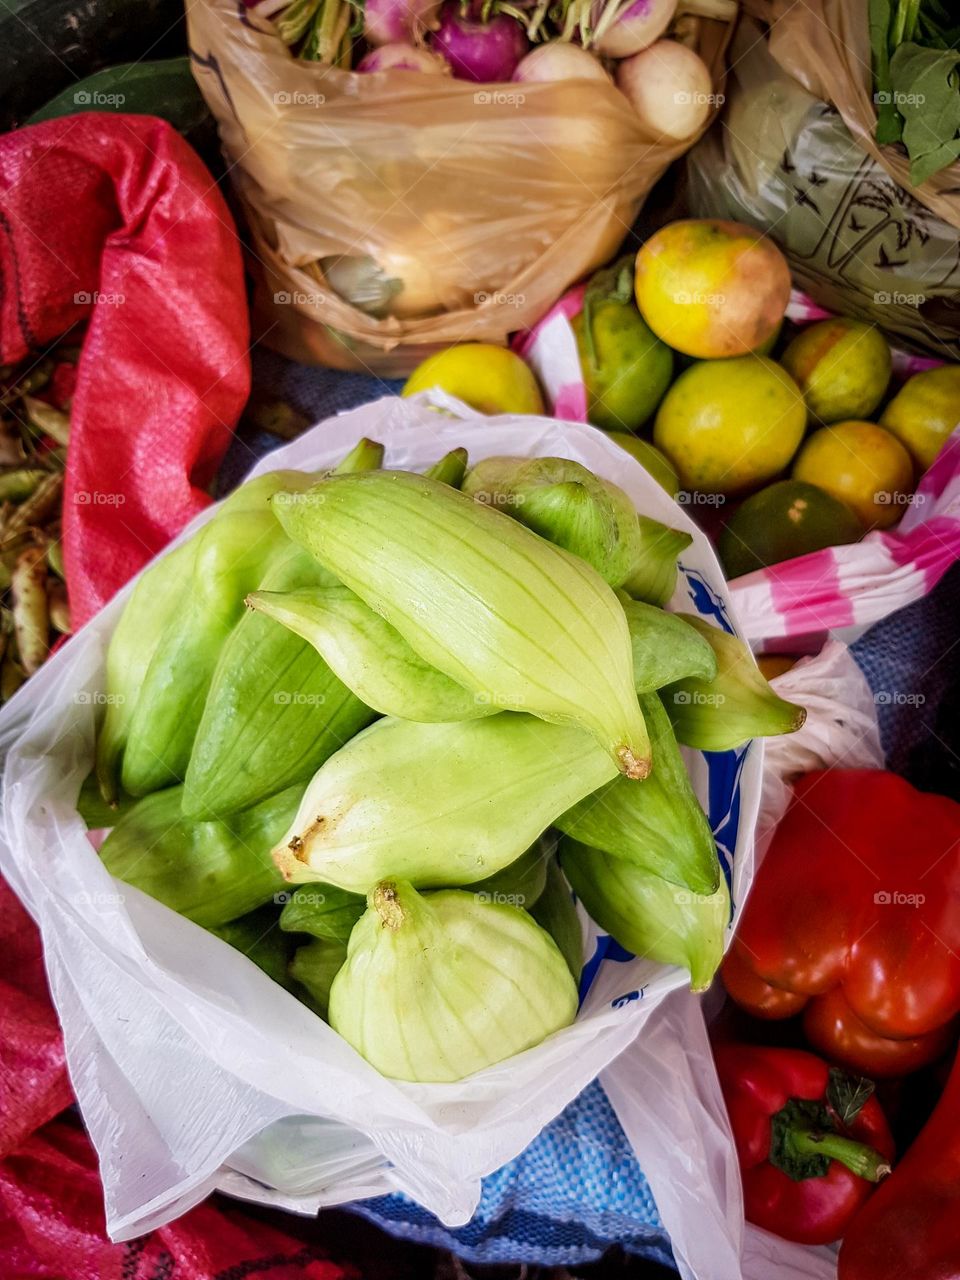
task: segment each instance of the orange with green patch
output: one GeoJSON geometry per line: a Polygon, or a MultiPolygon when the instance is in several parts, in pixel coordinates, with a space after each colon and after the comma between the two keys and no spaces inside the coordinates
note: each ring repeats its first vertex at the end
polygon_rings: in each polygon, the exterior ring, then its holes
{"type": "Polygon", "coordinates": [[[885,338],[875,326],[846,317],[838,317],[812,324],[789,343],[780,361],[802,390],[811,416],[825,424],[847,419],[867,419],[883,398],[891,376],[891,352],[885,338]]]}
{"type": "Polygon", "coordinates": [[[726,358],[751,353],[774,337],[783,318],[790,293],[790,272],[784,256],[772,241],[746,225],[728,221],[704,219],[677,221],[662,228],[639,249],[636,268],[636,299],[645,321],[660,339],[685,354],[702,359],[726,358]]]}

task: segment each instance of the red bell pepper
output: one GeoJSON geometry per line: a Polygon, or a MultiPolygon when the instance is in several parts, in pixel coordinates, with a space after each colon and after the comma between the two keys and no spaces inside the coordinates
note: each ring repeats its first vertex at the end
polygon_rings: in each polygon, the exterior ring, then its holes
{"type": "Polygon", "coordinates": [[[919,792],[898,776],[879,770],[835,770],[806,774],[795,786],[792,802],[761,865],[722,972],[727,991],[740,1006],[761,1018],[783,1018],[803,1010],[805,1036],[825,1056],[873,1078],[903,1075],[941,1056],[956,1038],[956,1018],[960,1011],[960,805],[944,797],[919,792]]]}
{"type": "Polygon", "coordinates": [[[715,1049],[715,1059],[740,1161],[746,1220],[789,1240],[810,1245],[831,1243],[841,1237],[876,1185],[890,1170],[894,1144],[884,1114],[872,1093],[872,1082],[847,1076],[815,1055],[799,1050],[724,1043],[715,1049]]]}
{"type": "Polygon", "coordinates": [[[959,1055],[936,1109],[891,1176],[855,1221],[839,1253],[838,1280],[960,1280],[960,1059],[959,1055]]]}

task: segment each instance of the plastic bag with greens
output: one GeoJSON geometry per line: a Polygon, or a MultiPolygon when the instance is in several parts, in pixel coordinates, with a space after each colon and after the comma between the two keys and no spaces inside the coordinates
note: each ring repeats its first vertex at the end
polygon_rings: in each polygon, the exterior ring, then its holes
{"type": "MultiPolygon", "coordinates": [[[[799,32],[780,32],[789,17],[776,24],[775,58],[754,23],[742,22],[733,45],[724,118],[688,156],[691,211],[698,216],[729,217],[769,231],[787,255],[795,283],[826,309],[876,322],[902,345],[952,361],[960,360],[960,235],[960,197],[946,193],[941,184],[951,169],[913,191],[899,184],[892,171],[907,181],[907,155],[890,146],[879,151],[872,137],[874,113],[868,131],[850,115],[842,90],[853,91],[823,53],[823,84],[807,74],[801,58],[812,51],[799,32]],[[808,89],[784,69],[781,62],[802,73],[808,89]]],[[[838,39],[860,21],[847,15],[838,39]]],[[[869,44],[864,30],[867,64],[859,74],[869,76],[869,44]]],[[[823,31],[819,39],[830,44],[834,33],[823,31]]]]}

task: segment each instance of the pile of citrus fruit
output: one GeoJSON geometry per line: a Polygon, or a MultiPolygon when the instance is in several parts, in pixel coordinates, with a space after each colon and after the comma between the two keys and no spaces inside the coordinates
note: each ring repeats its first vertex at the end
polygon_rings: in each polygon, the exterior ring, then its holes
{"type": "MultiPolygon", "coordinates": [[[[791,283],[787,262],[771,240],[743,224],[712,220],[684,220],[667,225],[648,239],[637,253],[596,274],[586,289],[582,310],[573,323],[588,401],[588,417],[642,462],[668,491],[689,501],[708,494],[722,515],[716,543],[728,577],[735,577],[824,547],[857,541],[867,530],[892,527],[905,514],[918,480],[960,420],[960,366],[941,366],[917,372],[893,392],[891,349],[878,327],[846,316],[822,320],[789,337],[782,332],[791,283]]],[[[543,406],[534,377],[519,358],[500,348],[470,343],[430,357],[411,377],[404,394],[438,385],[485,412],[539,413],[543,406]]]]}

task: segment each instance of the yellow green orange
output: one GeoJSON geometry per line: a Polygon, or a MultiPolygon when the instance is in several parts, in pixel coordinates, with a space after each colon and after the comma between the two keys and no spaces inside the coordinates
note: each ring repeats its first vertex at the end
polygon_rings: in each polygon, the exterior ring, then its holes
{"type": "Polygon", "coordinates": [[[771,239],[743,224],[719,220],[681,220],[663,227],[644,243],[636,257],[636,300],[644,318],[657,337],[684,354],[702,359],[733,357],[753,352],[771,339],[783,319],[791,288],[789,265],[771,239]]]}
{"type": "Polygon", "coordinates": [[[689,367],[674,383],[662,401],[655,420],[653,440],[677,470],[683,488],[713,493],[736,494],[752,489],[782,472],[789,464],[802,439],[806,424],[806,410],[800,390],[786,372],[767,357],[751,355],[727,360],[701,361],[689,367]]]}
{"type": "Polygon", "coordinates": [[[881,402],[891,377],[891,353],[888,343],[876,326],[846,317],[836,317],[813,324],[796,336],[788,345],[781,358],[781,363],[799,385],[813,420],[826,424],[847,419],[867,419],[881,402]]]}
{"type": "Polygon", "coordinates": [[[889,527],[898,521],[906,511],[906,502],[913,488],[913,466],[909,453],[895,436],[877,424],[861,421],[847,421],[820,428],[807,439],[797,457],[792,473],[794,478],[819,486],[852,509],[865,529],[889,527]]]}

